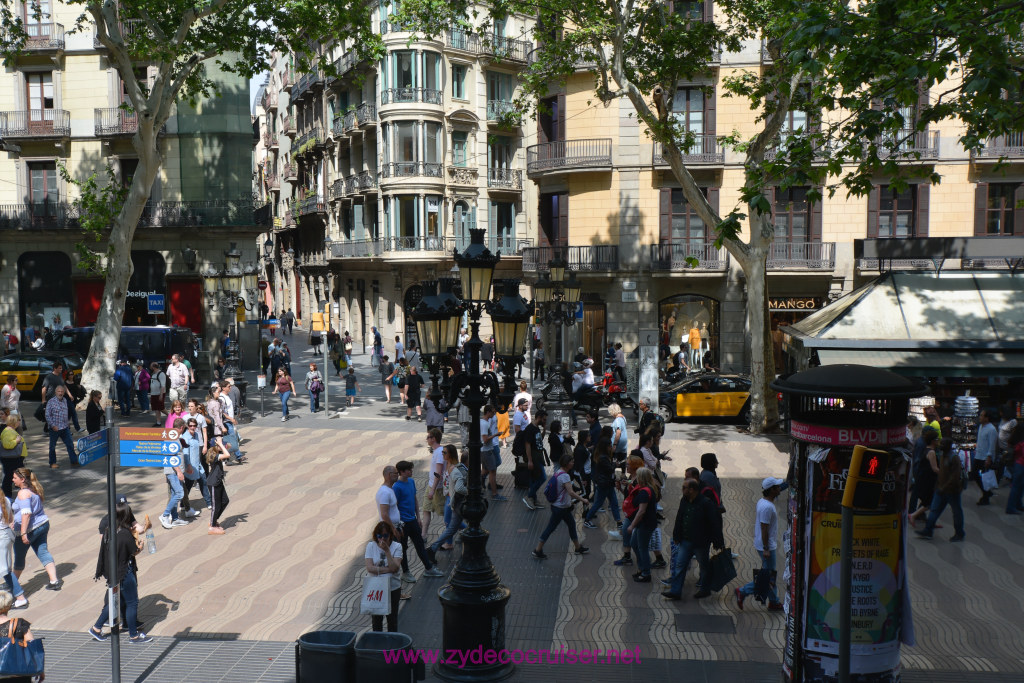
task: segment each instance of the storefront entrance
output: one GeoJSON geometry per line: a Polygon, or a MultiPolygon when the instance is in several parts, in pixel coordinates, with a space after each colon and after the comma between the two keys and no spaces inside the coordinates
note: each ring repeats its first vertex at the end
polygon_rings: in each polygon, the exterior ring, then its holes
{"type": "Polygon", "coordinates": [[[773,355],[776,373],[785,373],[785,357],[783,351],[783,334],[781,327],[793,324],[805,318],[812,313],[826,305],[826,299],[818,297],[769,297],[768,304],[771,335],[773,347],[773,355]]]}
{"type": "Polygon", "coordinates": [[[686,362],[691,369],[710,368],[720,368],[719,350],[720,346],[720,306],[718,301],[709,297],[697,295],[677,295],[662,300],[659,305],[659,323],[661,330],[661,354],[666,358],[670,358],[680,350],[680,344],[687,353],[686,362]]]}
{"type": "Polygon", "coordinates": [[[582,325],[580,325],[580,343],[587,355],[594,360],[594,368],[595,374],[599,375],[604,372],[604,353],[607,345],[606,318],[606,308],[604,303],[593,303],[584,301],[582,325]]]}
{"type": "Polygon", "coordinates": [[[22,334],[26,327],[33,327],[37,333],[42,333],[44,329],[61,329],[72,324],[72,310],[73,294],[71,278],[71,261],[68,255],[61,252],[51,251],[47,252],[25,252],[18,258],[19,314],[22,334]]]}

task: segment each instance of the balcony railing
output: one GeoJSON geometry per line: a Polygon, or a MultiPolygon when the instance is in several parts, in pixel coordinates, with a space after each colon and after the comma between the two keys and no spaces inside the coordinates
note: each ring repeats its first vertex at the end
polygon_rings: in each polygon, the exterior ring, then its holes
{"type": "Polygon", "coordinates": [[[707,271],[725,271],[728,263],[728,255],[724,248],[716,248],[712,242],[694,241],[681,241],[677,242],[650,245],[650,266],[653,271],[684,271],[688,270],[707,271]],[[697,264],[693,266],[686,260],[691,257],[697,260],[697,264]]]}
{"type": "Polygon", "coordinates": [[[337,78],[344,78],[359,62],[357,54],[355,50],[350,50],[337,59],[332,65],[337,73],[337,78]]]}
{"type": "Polygon", "coordinates": [[[95,136],[100,137],[108,137],[128,135],[134,135],[138,128],[138,118],[136,112],[130,112],[118,107],[112,108],[94,108],[95,124],[95,136]]]}
{"type": "Polygon", "coordinates": [[[449,165],[448,172],[449,182],[454,185],[475,186],[477,183],[479,172],[478,167],[462,166],[457,166],[449,165]]]}
{"type": "Polygon", "coordinates": [[[1000,158],[1006,158],[1017,159],[1024,158],[1024,132],[1017,132],[993,138],[987,140],[984,148],[972,152],[972,156],[977,159],[996,160],[1000,158]]]}
{"type": "Polygon", "coordinates": [[[894,156],[910,158],[934,159],[938,157],[939,147],[939,132],[927,130],[923,131],[914,131],[907,129],[900,131],[892,137],[885,137],[878,140],[876,144],[880,147],[879,154],[883,156],[894,156]]]}
{"type": "Polygon", "coordinates": [[[610,167],[612,162],[611,155],[612,142],[610,138],[600,138],[598,139],[580,139],[557,141],[533,145],[527,148],[527,172],[532,173],[563,169],[576,169],[590,167],[610,167]]]}
{"type": "Polygon", "coordinates": [[[380,177],[383,178],[422,176],[433,178],[443,178],[443,165],[439,163],[427,162],[392,162],[383,164],[380,171],[380,177]]]}
{"type": "Polygon", "coordinates": [[[368,124],[377,122],[377,112],[376,105],[372,103],[363,102],[356,108],[355,112],[358,125],[363,126],[368,124]]]}
{"type": "Polygon", "coordinates": [[[294,137],[297,131],[295,119],[294,115],[289,115],[282,118],[282,133],[291,137],[294,137]]]}
{"type": "Polygon", "coordinates": [[[70,115],[68,111],[56,109],[43,109],[41,110],[25,110],[0,112],[0,138],[18,139],[70,137],[70,115]]]}
{"type": "Polygon", "coordinates": [[[417,87],[403,87],[401,88],[387,88],[382,90],[381,97],[381,105],[400,103],[406,103],[421,102],[429,104],[443,105],[443,94],[441,90],[417,87]]]}
{"type": "Polygon", "coordinates": [[[50,22],[51,23],[25,23],[23,27],[27,37],[24,47],[25,51],[40,51],[61,50],[65,49],[65,30],[62,24],[50,22]]]}
{"type": "Polygon", "coordinates": [[[273,190],[280,190],[280,176],[273,174],[268,174],[266,177],[266,182],[268,189],[273,190]]]}
{"type": "Polygon", "coordinates": [[[488,168],[487,179],[489,188],[497,189],[522,190],[522,170],[516,169],[488,168]]]}
{"type": "MultiPolygon", "coordinates": [[[[217,200],[184,202],[178,201],[148,202],[143,208],[138,226],[144,228],[188,227],[228,227],[254,225],[270,225],[270,215],[266,208],[270,206],[249,198],[236,200],[217,200]]],[[[62,202],[34,203],[0,205],[0,230],[59,229],[80,230],[79,210],[74,204],[62,202]]]]}
{"type": "Polygon", "coordinates": [[[380,21],[380,30],[381,34],[386,34],[389,32],[405,32],[413,29],[412,23],[408,22],[403,22],[395,20],[388,21],[380,21]]]}
{"type": "Polygon", "coordinates": [[[372,190],[378,187],[378,183],[377,174],[371,171],[362,171],[356,176],[357,184],[356,189],[361,192],[372,190]]]}
{"type": "Polygon", "coordinates": [[[285,165],[284,170],[284,177],[286,181],[295,181],[298,176],[298,163],[292,162],[285,165]]]}
{"type": "MultiPolygon", "coordinates": [[[[713,134],[700,134],[695,136],[690,144],[681,149],[683,163],[691,164],[724,164],[725,157],[724,146],[713,134]]],[[[654,149],[653,160],[655,164],[667,164],[668,162],[661,143],[656,143],[654,149]]]]}
{"type": "Polygon", "coordinates": [[[322,196],[313,195],[299,199],[296,203],[296,216],[302,216],[320,213],[326,213],[326,206],[322,196]]]}
{"type": "Polygon", "coordinates": [[[326,141],[326,137],[322,128],[318,124],[303,133],[296,139],[294,147],[298,152],[305,145],[311,142],[314,148],[324,145],[326,141]]]}
{"type": "Polygon", "coordinates": [[[278,101],[278,95],[277,91],[265,90],[261,103],[264,109],[268,111],[277,109],[278,101]]]}
{"type": "Polygon", "coordinates": [[[293,71],[289,68],[285,68],[281,74],[281,88],[283,92],[288,92],[290,93],[294,86],[295,80],[293,71]]]}
{"type": "Polygon", "coordinates": [[[376,239],[364,239],[362,240],[332,241],[330,247],[330,258],[364,258],[379,257],[383,252],[383,241],[376,239]]]}
{"type": "Polygon", "coordinates": [[[382,239],[384,252],[430,252],[447,253],[451,251],[455,243],[455,239],[451,237],[427,236],[399,236],[397,237],[387,237],[382,239]]]}
{"type": "Polygon", "coordinates": [[[492,55],[499,60],[507,60],[523,62],[527,62],[527,55],[533,47],[531,43],[526,41],[509,38],[503,36],[491,35],[486,38],[483,50],[484,52],[492,55]]]}
{"type": "Polygon", "coordinates": [[[486,115],[488,121],[499,121],[510,115],[515,115],[518,111],[514,103],[510,101],[500,100],[488,100],[486,107],[486,115]]]}
{"type": "Polygon", "coordinates": [[[771,246],[767,260],[767,267],[768,271],[777,270],[799,270],[832,271],[835,267],[835,242],[797,242],[775,241],[771,246]]]}
{"type": "MultiPolygon", "coordinates": [[[[506,235],[489,235],[485,236],[485,243],[488,249],[494,253],[500,251],[502,256],[522,256],[523,252],[528,249],[533,248],[533,240],[528,238],[518,238],[514,236],[506,235]]],[[[464,251],[470,244],[470,240],[469,236],[460,236],[455,238],[455,248],[460,252],[464,251]]]]}
{"type": "Polygon", "coordinates": [[[569,270],[576,271],[601,271],[618,270],[618,245],[593,245],[584,246],[528,247],[522,250],[523,260],[522,271],[527,272],[547,272],[549,268],[549,263],[555,256],[559,256],[567,261],[569,270]]]}
{"type": "Polygon", "coordinates": [[[458,29],[448,31],[446,44],[449,48],[463,51],[476,53],[480,52],[482,48],[479,36],[474,33],[458,29]]]}
{"type": "Polygon", "coordinates": [[[329,201],[335,201],[342,198],[345,193],[345,187],[346,183],[344,178],[338,178],[333,181],[329,191],[329,201]]]}
{"type": "Polygon", "coordinates": [[[355,110],[345,112],[343,119],[343,126],[345,131],[350,131],[356,128],[357,124],[357,118],[355,110]]]}
{"type": "Polygon", "coordinates": [[[354,194],[358,192],[359,188],[359,180],[357,175],[352,175],[345,178],[344,180],[345,194],[354,194]]]}

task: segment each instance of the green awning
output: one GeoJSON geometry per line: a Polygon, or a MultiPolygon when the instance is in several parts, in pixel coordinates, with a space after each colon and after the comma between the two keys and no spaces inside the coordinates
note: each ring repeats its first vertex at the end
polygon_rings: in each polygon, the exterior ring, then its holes
{"type": "Polygon", "coordinates": [[[816,350],[821,365],[854,364],[884,368],[903,375],[933,377],[998,376],[1003,377],[1024,376],[1024,353],[951,351],[827,349],[816,350]]]}

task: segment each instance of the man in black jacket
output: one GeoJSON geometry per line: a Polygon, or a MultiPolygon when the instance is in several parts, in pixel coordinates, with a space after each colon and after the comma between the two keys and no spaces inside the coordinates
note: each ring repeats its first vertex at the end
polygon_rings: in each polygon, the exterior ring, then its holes
{"type": "Polygon", "coordinates": [[[709,596],[711,592],[706,585],[710,545],[720,548],[724,547],[721,516],[715,504],[708,497],[700,495],[700,485],[696,479],[688,478],[683,483],[683,494],[677,514],[673,531],[673,539],[676,544],[673,560],[675,568],[670,580],[670,589],[662,593],[663,597],[669,600],[679,600],[691,558],[696,557],[699,567],[698,592],[692,597],[699,599],[709,596]]]}

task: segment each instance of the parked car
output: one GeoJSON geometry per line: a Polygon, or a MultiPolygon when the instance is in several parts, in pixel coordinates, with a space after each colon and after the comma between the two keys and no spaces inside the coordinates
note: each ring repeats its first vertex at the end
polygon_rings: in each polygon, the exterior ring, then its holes
{"type": "Polygon", "coordinates": [[[76,378],[80,380],[84,361],[83,355],[73,351],[45,350],[39,352],[33,351],[18,352],[0,358],[0,381],[5,382],[9,375],[17,376],[17,385],[24,398],[39,398],[41,394],[42,381],[45,376],[53,371],[54,364],[58,359],[63,363],[65,380],[73,373],[76,378]]]}
{"type": "MultiPolygon", "coordinates": [[[[142,359],[147,365],[153,361],[166,364],[174,353],[190,358],[194,336],[189,328],[170,326],[124,326],[119,339],[118,357],[133,360],[142,359]]],[[[54,344],[54,349],[75,351],[84,356],[88,354],[94,331],[94,327],[79,327],[60,330],[54,344]]]]}
{"type": "Polygon", "coordinates": [[[705,372],[682,379],[661,389],[659,413],[667,421],[677,418],[703,417],[736,418],[742,421],[749,421],[750,411],[750,379],[744,376],[705,372]]]}

